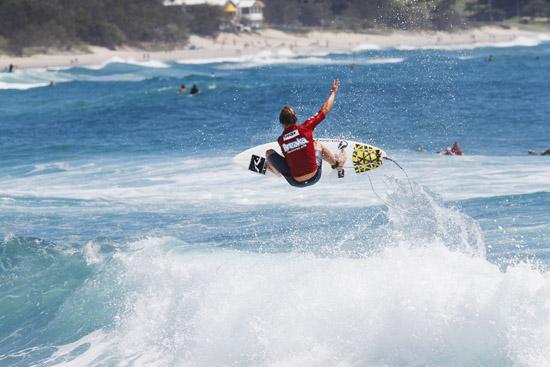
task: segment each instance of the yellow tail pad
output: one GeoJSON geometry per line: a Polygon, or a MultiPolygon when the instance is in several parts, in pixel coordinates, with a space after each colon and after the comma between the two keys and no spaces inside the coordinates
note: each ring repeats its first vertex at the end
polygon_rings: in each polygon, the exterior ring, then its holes
{"type": "Polygon", "coordinates": [[[369,171],[378,167],[382,166],[383,162],[382,157],[382,151],[374,147],[360,144],[355,144],[352,156],[352,160],[354,168],[356,173],[363,173],[369,171]]]}

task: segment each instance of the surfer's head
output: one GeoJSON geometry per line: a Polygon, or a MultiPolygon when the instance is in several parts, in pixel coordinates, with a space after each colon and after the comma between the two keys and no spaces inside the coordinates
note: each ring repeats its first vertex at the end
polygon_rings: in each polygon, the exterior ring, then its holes
{"type": "Polygon", "coordinates": [[[298,121],[297,120],[296,114],[292,107],[288,106],[284,106],[281,111],[279,116],[279,120],[281,124],[285,126],[289,126],[294,124],[298,121]]]}
{"type": "Polygon", "coordinates": [[[461,152],[462,150],[461,151],[461,146],[459,142],[454,142],[452,149],[453,152],[461,152]]]}

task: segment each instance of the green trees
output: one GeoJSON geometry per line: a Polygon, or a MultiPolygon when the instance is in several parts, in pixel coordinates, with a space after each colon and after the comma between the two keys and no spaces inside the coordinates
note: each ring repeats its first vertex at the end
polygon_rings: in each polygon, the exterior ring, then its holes
{"type": "Polygon", "coordinates": [[[465,6],[468,16],[458,11],[457,0],[265,0],[265,13],[267,21],[273,24],[291,26],[322,26],[332,23],[345,26],[352,29],[369,28],[375,26],[385,26],[393,28],[406,29],[416,28],[446,30],[462,26],[468,19],[486,21],[499,21],[507,18],[519,16],[527,16],[550,17],[550,0],[460,0],[461,9],[465,6]]]}
{"type": "Polygon", "coordinates": [[[214,35],[218,33],[222,22],[225,16],[221,7],[215,7],[207,5],[198,5],[187,8],[187,13],[191,32],[200,35],[207,36],[214,35]]]}
{"type": "Polygon", "coordinates": [[[284,0],[266,0],[266,16],[268,21],[274,24],[287,25],[322,26],[334,21],[340,25],[344,19],[350,27],[357,28],[358,24],[362,28],[378,25],[396,28],[431,28],[444,29],[461,24],[460,15],[455,11],[456,0],[300,0],[296,1],[284,0]]]}
{"type": "Polygon", "coordinates": [[[475,0],[474,2],[470,3],[468,9],[473,12],[473,19],[486,21],[501,20],[512,17],[524,16],[537,17],[550,17],[550,0],[475,0]]]}
{"type": "Polygon", "coordinates": [[[203,35],[213,35],[217,33],[223,16],[221,8],[203,5],[196,7],[185,13],[180,7],[165,7],[160,0],[0,0],[0,47],[14,53],[19,54],[27,47],[45,47],[68,48],[83,43],[113,48],[123,44],[136,44],[150,42],[180,43],[186,41],[189,31],[203,35]]]}

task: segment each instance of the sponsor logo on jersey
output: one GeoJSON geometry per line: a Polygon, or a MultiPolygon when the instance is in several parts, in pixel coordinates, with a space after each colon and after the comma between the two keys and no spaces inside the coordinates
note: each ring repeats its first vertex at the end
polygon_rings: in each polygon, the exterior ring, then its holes
{"type": "Polygon", "coordinates": [[[289,153],[298,150],[302,149],[307,146],[309,142],[306,138],[302,137],[301,137],[293,141],[282,145],[282,148],[285,153],[289,153]]]}
{"type": "Polygon", "coordinates": [[[283,141],[286,141],[294,138],[298,136],[299,135],[299,131],[296,129],[284,135],[283,136],[283,141]]]}

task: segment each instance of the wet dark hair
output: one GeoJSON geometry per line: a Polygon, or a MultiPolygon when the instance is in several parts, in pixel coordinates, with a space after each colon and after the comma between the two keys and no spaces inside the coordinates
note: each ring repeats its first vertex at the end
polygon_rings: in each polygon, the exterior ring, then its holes
{"type": "Polygon", "coordinates": [[[297,118],[295,112],[292,107],[288,106],[284,106],[281,111],[279,117],[279,119],[280,123],[286,126],[289,126],[296,123],[297,122],[297,118]]]}

